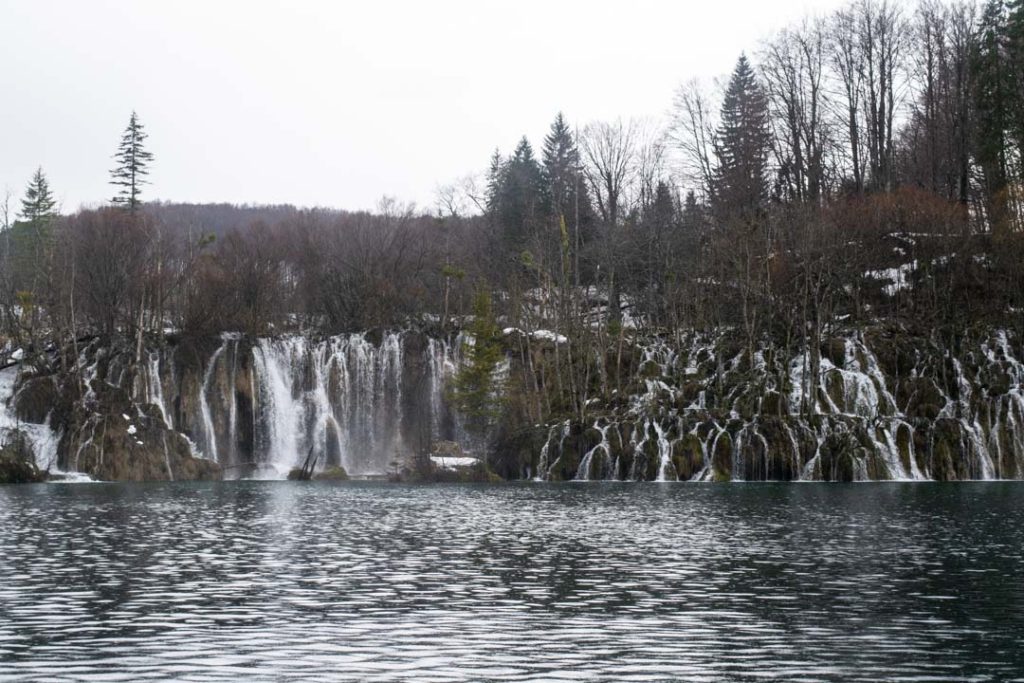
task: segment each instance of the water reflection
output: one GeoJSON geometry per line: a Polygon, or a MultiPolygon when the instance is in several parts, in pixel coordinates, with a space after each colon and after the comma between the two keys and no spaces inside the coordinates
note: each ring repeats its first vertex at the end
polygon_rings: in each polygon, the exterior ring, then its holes
{"type": "Polygon", "coordinates": [[[1024,677],[1024,656],[1017,645],[1024,634],[1024,515],[1018,503],[1024,484],[698,485],[614,484],[402,487],[368,483],[233,482],[214,484],[104,485],[8,487],[0,491],[0,680],[281,679],[386,681],[580,680],[1005,680],[1024,677]]]}

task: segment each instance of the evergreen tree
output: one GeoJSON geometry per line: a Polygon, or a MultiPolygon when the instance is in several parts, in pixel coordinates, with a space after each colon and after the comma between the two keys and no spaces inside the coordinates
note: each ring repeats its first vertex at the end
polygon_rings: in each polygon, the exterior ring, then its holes
{"type": "Polygon", "coordinates": [[[520,252],[537,232],[549,210],[550,203],[542,170],[535,157],[529,142],[524,136],[506,163],[502,166],[494,194],[495,216],[507,246],[514,254],[520,252]]]}
{"type": "Polygon", "coordinates": [[[571,215],[573,210],[574,189],[578,175],[579,155],[574,136],[564,118],[563,114],[559,112],[551,126],[549,134],[545,137],[542,157],[544,176],[549,189],[554,214],[562,216],[571,215]]]}
{"type": "Polygon", "coordinates": [[[473,309],[474,317],[469,329],[473,341],[467,344],[466,353],[468,361],[456,372],[449,397],[467,419],[467,428],[482,436],[499,413],[501,392],[495,381],[495,372],[503,357],[500,332],[493,312],[490,292],[481,285],[474,296],[473,309]]]}
{"type": "Polygon", "coordinates": [[[769,112],[767,99],[747,58],[742,54],[733,72],[723,100],[716,152],[718,167],[714,182],[716,199],[720,208],[748,216],[757,212],[765,202],[767,193],[766,171],[770,139],[768,125],[769,112]]]}
{"type": "MultiPolygon", "coordinates": [[[[1008,56],[1008,65],[1016,65],[1008,70],[1012,80],[1010,84],[1011,90],[1010,116],[1013,136],[1018,148],[1018,159],[1024,159],[1024,0],[1011,0],[1008,4],[1008,13],[1006,25],[1006,32],[1008,56]]],[[[1024,161],[1020,165],[1021,181],[1024,182],[1024,161]]]]}
{"type": "Polygon", "coordinates": [[[566,231],[567,255],[571,258],[574,281],[578,284],[581,275],[579,257],[583,246],[594,239],[596,226],[585,179],[582,175],[580,153],[576,137],[560,111],[551,126],[549,133],[545,138],[542,156],[544,177],[551,211],[554,222],[566,231]]]}
{"type": "Polygon", "coordinates": [[[22,199],[21,220],[12,227],[7,248],[13,252],[11,282],[16,292],[23,313],[22,322],[30,337],[34,335],[40,320],[40,312],[36,305],[53,277],[52,258],[54,247],[54,224],[57,217],[56,203],[44,172],[40,167],[33,175],[22,199]]]}
{"type": "Polygon", "coordinates": [[[982,170],[988,202],[989,221],[993,232],[1002,232],[1007,226],[1007,196],[1008,168],[1007,158],[1010,93],[1010,74],[1007,68],[1005,44],[1006,20],[1005,8],[1002,0],[989,0],[985,6],[979,28],[979,34],[972,63],[975,87],[976,131],[976,158],[982,170]]]}
{"type": "Polygon", "coordinates": [[[490,165],[487,176],[487,211],[493,215],[497,213],[502,184],[504,161],[498,149],[495,149],[491,157],[490,165]]]}
{"type": "Polygon", "coordinates": [[[41,167],[33,175],[26,190],[22,203],[21,218],[27,222],[37,227],[50,221],[56,216],[56,201],[53,197],[46,177],[41,167]]]}
{"type": "Polygon", "coordinates": [[[146,178],[153,155],[145,149],[144,144],[148,136],[134,111],[124,132],[117,151],[114,157],[118,165],[111,172],[111,184],[119,188],[111,202],[134,213],[141,203],[142,186],[148,182],[146,178]]]}

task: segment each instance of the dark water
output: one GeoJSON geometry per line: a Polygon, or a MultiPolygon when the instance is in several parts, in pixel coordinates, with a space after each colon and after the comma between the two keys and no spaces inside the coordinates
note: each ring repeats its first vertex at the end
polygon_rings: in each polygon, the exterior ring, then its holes
{"type": "Polygon", "coordinates": [[[222,484],[54,485],[0,488],[0,680],[319,680],[404,681],[560,680],[581,681],[1024,680],[1024,484],[692,485],[623,484],[406,487],[371,483],[325,484],[235,482],[222,484]]]}

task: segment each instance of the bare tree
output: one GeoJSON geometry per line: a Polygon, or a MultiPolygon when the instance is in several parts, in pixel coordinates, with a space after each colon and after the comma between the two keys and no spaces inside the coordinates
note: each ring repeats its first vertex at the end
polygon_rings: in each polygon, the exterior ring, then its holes
{"type": "Polygon", "coordinates": [[[864,61],[861,45],[857,38],[857,18],[852,6],[838,11],[833,15],[830,30],[830,58],[839,82],[841,94],[837,101],[841,102],[842,110],[836,114],[845,124],[853,191],[857,193],[863,192],[865,184],[864,180],[863,153],[861,134],[861,113],[862,86],[864,75],[864,61]]]}
{"type": "Polygon", "coordinates": [[[825,107],[826,28],[822,21],[806,22],[796,27],[784,30],[766,45],[763,51],[761,68],[771,104],[773,125],[773,150],[781,182],[787,184],[786,194],[798,201],[819,201],[825,189],[826,179],[825,155],[829,144],[825,107]]]}
{"type": "Polygon", "coordinates": [[[610,248],[606,249],[605,262],[609,292],[608,320],[618,326],[621,322],[621,302],[619,285],[616,279],[614,238],[623,218],[622,210],[628,187],[635,177],[637,163],[636,154],[639,132],[637,123],[633,120],[625,122],[618,118],[615,122],[595,122],[586,127],[582,136],[583,170],[594,197],[605,231],[606,243],[610,248]]]}
{"type": "Polygon", "coordinates": [[[702,191],[705,196],[710,196],[714,177],[714,152],[716,141],[718,103],[714,102],[698,82],[694,80],[680,86],[675,95],[672,110],[672,123],[669,130],[670,139],[681,155],[682,170],[685,177],[702,191]]]}
{"type": "Polygon", "coordinates": [[[886,0],[860,0],[854,9],[856,35],[863,60],[866,115],[867,146],[871,185],[876,189],[892,190],[894,186],[894,130],[897,107],[902,100],[903,89],[897,80],[901,75],[902,62],[908,39],[907,23],[899,7],[886,0]]]}

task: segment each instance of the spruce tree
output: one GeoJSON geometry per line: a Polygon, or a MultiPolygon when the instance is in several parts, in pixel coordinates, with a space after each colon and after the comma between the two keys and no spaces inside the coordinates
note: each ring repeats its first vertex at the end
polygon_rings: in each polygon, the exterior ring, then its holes
{"type": "MultiPolygon", "coordinates": [[[[1006,25],[1006,35],[1009,70],[1011,79],[1009,113],[1011,121],[1012,134],[1018,148],[1018,159],[1024,159],[1024,0],[1011,0],[1008,4],[1008,11],[1006,25]]],[[[1024,183],[1024,164],[1019,164],[1021,176],[1020,180],[1024,183]]]]}
{"type": "Polygon", "coordinates": [[[495,381],[495,372],[504,355],[501,344],[501,334],[494,316],[490,292],[483,286],[479,286],[474,296],[473,309],[473,321],[468,328],[473,340],[467,344],[465,350],[467,361],[457,372],[449,392],[449,397],[466,419],[466,426],[475,433],[482,436],[500,413],[501,392],[495,381]]]}
{"type": "Polygon", "coordinates": [[[742,54],[733,72],[723,100],[716,152],[718,167],[715,182],[715,195],[720,207],[730,212],[734,211],[748,216],[758,211],[766,200],[767,192],[766,171],[770,139],[768,125],[769,112],[767,99],[747,58],[742,54]]]}
{"type": "Polygon", "coordinates": [[[976,117],[976,157],[983,174],[988,203],[989,223],[994,232],[1002,232],[1007,226],[1007,201],[1008,165],[1007,158],[1010,94],[1010,74],[1006,62],[1005,38],[1006,24],[1005,8],[1002,0],[989,0],[985,6],[979,28],[979,33],[972,61],[975,89],[974,94],[976,117]]]}
{"type": "Polygon", "coordinates": [[[558,216],[571,215],[574,188],[578,171],[579,155],[574,136],[560,111],[551,126],[549,134],[545,138],[542,156],[544,176],[550,192],[553,212],[558,216]]]}
{"type": "Polygon", "coordinates": [[[53,276],[52,259],[54,243],[54,223],[57,216],[55,200],[44,172],[40,167],[32,176],[24,195],[20,214],[22,221],[15,223],[11,231],[9,248],[13,250],[14,259],[12,276],[12,283],[17,292],[19,303],[26,315],[23,321],[29,328],[29,335],[34,336],[38,318],[38,310],[35,306],[41,292],[53,276]]]}
{"type": "Polygon", "coordinates": [[[33,174],[22,202],[21,218],[27,222],[37,227],[47,223],[55,217],[56,201],[53,197],[48,181],[41,167],[33,174]]]}
{"type": "Polygon", "coordinates": [[[495,185],[493,206],[494,214],[509,249],[514,253],[521,252],[541,225],[543,217],[548,214],[550,204],[543,173],[528,140],[524,136],[511,156],[502,166],[495,185]]]}
{"type": "Polygon", "coordinates": [[[486,203],[488,212],[493,215],[497,213],[502,185],[503,171],[505,163],[498,149],[495,149],[492,155],[487,176],[487,199],[486,203]]]}
{"type": "Polygon", "coordinates": [[[133,111],[114,158],[118,164],[111,172],[111,184],[118,188],[117,194],[112,198],[113,203],[134,213],[141,203],[142,186],[148,182],[146,178],[153,155],[145,149],[144,143],[148,136],[134,111],[133,111]]]}

